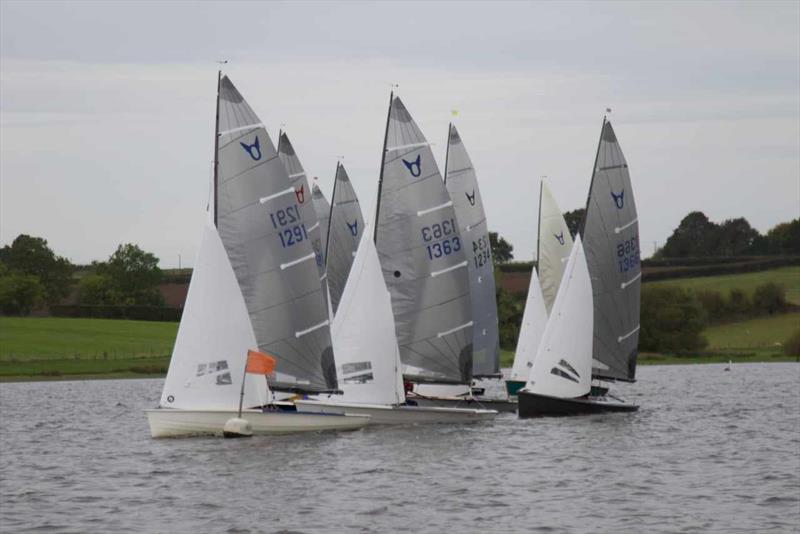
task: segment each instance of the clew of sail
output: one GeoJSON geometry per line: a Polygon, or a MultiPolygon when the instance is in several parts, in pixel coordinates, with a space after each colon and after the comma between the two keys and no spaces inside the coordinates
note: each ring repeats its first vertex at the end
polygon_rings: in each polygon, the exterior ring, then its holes
{"type": "Polygon", "coordinates": [[[592,287],[584,251],[579,235],[573,247],[535,358],[526,389],[534,393],[563,398],[576,398],[589,394],[591,386],[591,359],[593,320],[592,299],[592,287]]]}
{"type": "Polygon", "coordinates": [[[273,389],[308,391],[336,390],[337,383],[328,316],[308,224],[303,219],[297,194],[264,126],[228,77],[223,76],[220,83],[216,197],[218,230],[244,298],[259,350],[274,356],[277,362],[273,389]]]}
{"type": "Polygon", "coordinates": [[[641,269],[638,218],[628,167],[610,122],[604,121],[589,193],[582,234],[594,295],[594,331],[593,354],[596,376],[633,382],[635,377],[640,315],[641,269]]]}
{"type": "Polygon", "coordinates": [[[405,400],[391,298],[384,280],[376,249],[370,235],[364,233],[357,250],[340,302],[339,311],[334,318],[332,332],[340,387],[343,393],[341,400],[347,402],[393,405],[402,404],[405,400]]]}
{"type": "Polygon", "coordinates": [[[547,184],[542,180],[540,192],[540,201],[537,264],[542,295],[548,315],[552,308],[568,258],[572,249],[573,241],[565,220],[547,184]]]}
{"type": "Polygon", "coordinates": [[[493,264],[485,214],[475,171],[466,149],[455,126],[451,124],[449,128],[445,174],[445,183],[454,207],[467,258],[470,283],[470,294],[472,306],[473,330],[473,376],[495,376],[499,374],[499,333],[493,264]]]}
{"type": "Polygon", "coordinates": [[[431,150],[424,136],[399,98],[392,96],[388,115],[377,207],[375,241],[387,287],[391,293],[396,329],[405,376],[411,380],[447,383],[469,383],[472,375],[472,322],[467,261],[452,202],[445,188],[431,150]]]}
{"type": "Polygon", "coordinates": [[[343,165],[340,162],[337,166],[331,205],[329,227],[323,230],[327,235],[327,248],[325,255],[332,310],[336,313],[352,265],[364,231],[364,221],[359,201],[343,165]]]}
{"type": "Polygon", "coordinates": [[[533,267],[525,306],[511,373],[511,380],[527,383],[548,319],[536,269],[533,267]]]}
{"type": "MultiPolygon", "coordinates": [[[[257,346],[250,319],[239,285],[217,231],[209,217],[204,226],[200,248],[198,253],[160,402],[160,407],[184,409],[234,409],[238,406],[242,379],[248,351],[257,346]]],[[[243,404],[246,408],[266,404],[269,394],[264,377],[247,374],[243,404]]]]}
{"type": "Polygon", "coordinates": [[[327,293],[324,289],[325,272],[324,253],[322,234],[326,232],[327,228],[322,226],[319,221],[313,204],[311,191],[305,171],[286,133],[279,132],[278,154],[285,167],[293,187],[296,200],[300,210],[300,215],[306,226],[307,232],[313,248],[320,281],[323,286],[323,298],[327,298],[327,293]]]}

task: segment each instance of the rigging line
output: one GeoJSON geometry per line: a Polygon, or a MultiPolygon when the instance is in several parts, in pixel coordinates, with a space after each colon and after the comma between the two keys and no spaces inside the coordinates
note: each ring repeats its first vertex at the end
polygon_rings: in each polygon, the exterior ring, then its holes
{"type": "Polygon", "coordinates": [[[634,282],[641,277],[641,270],[638,274],[628,281],[620,283],[620,289],[624,289],[629,286],[634,282]]]}

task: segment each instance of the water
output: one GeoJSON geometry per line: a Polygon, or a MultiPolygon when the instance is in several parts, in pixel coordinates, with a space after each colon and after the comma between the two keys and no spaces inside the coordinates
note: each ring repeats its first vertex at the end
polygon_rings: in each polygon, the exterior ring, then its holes
{"type": "Polygon", "coordinates": [[[524,420],[505,414],[491,424],[367,429],[355,432],[229,440],[215,439],[151,440],[142,410],[156,404],[163,381],[148,380],[18,383],[0,385],[0,530],[11,532],[392,532],[798,532],[800,514],[800,364],[738,364],[728,373],[719,365],[642,367],[637,384],[623,387],[629,399],[643,404],[640,413],[524,420]]]}

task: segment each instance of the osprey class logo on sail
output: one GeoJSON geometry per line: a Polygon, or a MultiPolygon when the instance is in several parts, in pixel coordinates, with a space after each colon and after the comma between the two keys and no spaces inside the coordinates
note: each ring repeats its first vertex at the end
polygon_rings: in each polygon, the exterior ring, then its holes
{"type": "Polygon", "coordinates": [[[249,145],[243,142],[240,142],[241,147],[243,148],[254,161],[258,161],[261,159],[262,155],[260,148],[260,142],[258,136],[256,136],[254,142],[249,145]]]}
{"type": "Polygon", "coordinates": [[[421,174],[421,155],[420,153],[414,161],[410,162],[404,159],[402,161],[413,177],[419,177],[421,174]]]}

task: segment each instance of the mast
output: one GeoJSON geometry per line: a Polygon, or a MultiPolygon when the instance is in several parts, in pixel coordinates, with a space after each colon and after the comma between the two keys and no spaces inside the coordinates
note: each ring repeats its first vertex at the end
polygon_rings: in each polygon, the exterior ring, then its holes
{"type": "Polygon", "coordinates": [[[215,121],[214,144],[214,159],[213,174],[214,196],[214,206],[213,217],[214,225],[217,226],[218,212],[218,160],[219,138],[219,108],[221,80],[221,68],[218,71],[217,91],[216,102],[215,121]]]}
{"type": "Polygon", "coordinates": [[[341,166],[341,162],[337,160],[337,165],[335,175],[333,188],[331,200],[330,205],[328,223],[326,230],[325,228],[326,234],[325,251],[324,255],[325,267],[327,270],[328,257],[329,253],[330,241],[330,230],[335,202],[336,198],[336,186],[338,182],[339,174],[339,170],[341,166]]]}
{"type": "Polygon", "coordinates": [[[584,213],[579,230],[579,234],[583,236],[589,208],[589,204],[591,200],[591,194],[597,167],[597,163],[599,158],[599,152],[602,141],[606,119],[606,115],[604,115],[601,129],[600,138],[598,141],[598,145],[596,153],[596,157],[593,166],[589,189],[584,213]]]}
{"type": "Polygon", "coordinates": [[[451,121],[448,127],[448,133],[446,149],[446,157],[444,171],[444,182],[446,186],[448,173],[447,174],[449,158],[450,139],[452,132],[452,128],[453,126],[451,121]]]}
{"type": "Polygon", "coordinates": [[[540,181],[540,192],[538,213],[537,234],[536,264],[537,273],[540,270],[540,253],[541,231],[541,209],[542,201],[543,183],[544,177],[540,181]]]}
{"type": "Polygon", "coordinates": [[[374,224],[374,236],[373,240],[377,245],[377,236],[379,224],[379,216],[383,178],[388,137],[388,132],[392,106],[393,102],[393,91],[390,91],[390,100],[387,114],[387,118],[381,162],[377,197],[376,204],[376,214],[374,224]]]}

